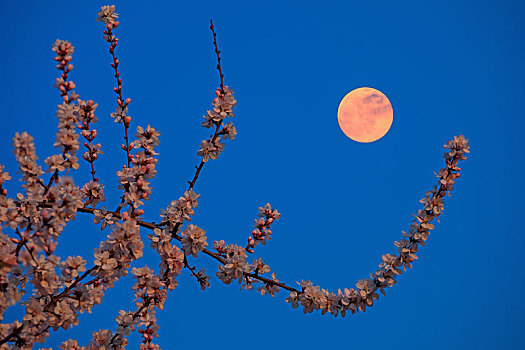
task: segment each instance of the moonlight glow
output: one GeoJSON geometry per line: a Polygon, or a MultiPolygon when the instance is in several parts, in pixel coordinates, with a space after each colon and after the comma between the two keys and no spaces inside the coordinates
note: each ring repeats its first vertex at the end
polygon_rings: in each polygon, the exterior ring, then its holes
{"type": "Polygon", "coordinates": [[[389,100],[383,93],[375,89],[367,87],[363,87],[354,90],[347,94],[340,103],[338,110],[338,120],[340,127],[346,136],[357,142],[367,143],[375,141],[381,138],[387,133],[391,126],[393,121],[393,110],[389,100]]]}

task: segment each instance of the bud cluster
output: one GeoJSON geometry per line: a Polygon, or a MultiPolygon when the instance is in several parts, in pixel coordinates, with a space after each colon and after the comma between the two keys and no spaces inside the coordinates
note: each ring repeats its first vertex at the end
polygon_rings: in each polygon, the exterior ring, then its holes
{"type": "Polygon", "coordinates": [[[68,104],[77,99],[78,95],[72,90],[76,87],[74,82],[67,80],[69,72],[73,69],[73,65],[70,63],[72,59],[72,55],[74,51],[74,48],[71,43],[65,40],[57,39],[53,45],[52,50],[57,53],[53,60],[58,61],[56,68],[62,71],[62,73],[60,77],[56,79],[55,87],[59,89],[64,102],[68,104]]]}
{"type": "Polygon", "coordinates": [[[253,250],[258,243],[265,245],[267,241],[271,239],[271,231],[270,227],[274,220],[278,220],[281,216],[281,215],[277,210],[273,210],[269,202],[263,207],[259,207],[259,213],[258,215],[259,219],[255,219],[255,228],[252,232],[252,236],[248,237],[248,244],[246,248],[247,252],[251,253],[255,252],[253,250]]]}

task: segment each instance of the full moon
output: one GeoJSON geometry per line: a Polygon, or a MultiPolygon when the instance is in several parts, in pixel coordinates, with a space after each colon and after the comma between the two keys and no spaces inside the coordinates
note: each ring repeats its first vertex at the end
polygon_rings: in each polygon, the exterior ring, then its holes
{"type": "Polygon", "coordinates": [[[363,143],[369,143],[380,139],[387,133],[391,126],[393,121],[393,110],[389,100],[383,93],[375,89],[367,87],[362,87],[351,91],[343,98],[339,106],[337,115],[339,125],[344,134],[355,141],[363,143]]]}

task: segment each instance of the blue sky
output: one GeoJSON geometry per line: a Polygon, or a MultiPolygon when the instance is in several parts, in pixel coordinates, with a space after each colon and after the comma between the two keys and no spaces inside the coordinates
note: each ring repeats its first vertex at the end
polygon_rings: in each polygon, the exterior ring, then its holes
{"type": "MultiPolygon", "coordinates": [[[[304,278],[331,290],[351,286],[377,268],[383,254],[395,251],[393,243],[407,229],[424,193],[436,183],[433,172],[443,167],[443,144],[455,135],[465,134],[472,148],[451,197],[446,197],[445,212],[412,270],[401,276],[398,284],[364,313],[342,319],[316,313],[307,315],[285,303],[286,292],[273,298],[239,290],[238,285],[224,285],[213,275],[211,288],[204,292],[186,272],[158,317],[161,349],[180,347],[245,349],[288,348],[392,348],[397,349],[524,348],[525,308],[518,297],[525,294],[522,253],[525,247],[520,207],[524,192],[523,118],[525,113],[523,2],[517,1],[356,1],[174,2],[116,1],[121,24],[116,33],[120,40],[117,50],[123,82],[123,95],[132,99],[129,110],[134,126],[150,124],[162,132],[157,176],[152,183],[154,191],[144,216],[147,221],[159,220],[159,210],[183,194],[199,160],[196,154],[201,140],[207,138],[210,131],[199,126],[219,84],[208,19],[214,18],[226,82],[235,91],[237,140],[229,142],[218,160],[207,163],[194,189],[202,195],[192,223],[206,230],[210,243],[217,239],[244,245],[259,207],[269,202],[282,213],[269,245],[257,247],[256,254],[264,259],[281,280],[291,284],[304,278]],[[363,85],[379,89],[391,100],[395,121],[386,136],[377,142],[362,145],[347,138],[338,127],[336,114],[340,100],[350,91],[363,85]]],[[[94,20],[102,2],[86,1],[4,2],[0,5],[1,85],[2,126],[0,136],[1,163],[13,175],[17,169],[10,143],[15,131],[32,133],[41,160],[55,153],[56,105],[61,101],[53,85],[57,76],[51,45],[58,38],[71,41],[75,47],[71,77],[81,98],[99,102],[97,130],[105,153],[96,163],[97,173],[106,187],[108,207],[113,208],[119,197],[115,174],[123,162],[122,129],[108,116],[116,107],[107,43],[102,39],[103,25],[94,20]]],[[[54,347],[72,336],[86,346],[94,329],[115,329],[118,310],[132,308],[131,278],[119,282],[92,314],[82,315],[80,326],[52,334],[45,346],[54,347]]],[[[80,215],[61,235],[57,255],[79,254],[89,259],[106,234],[92,224],[89,216],[80,215]]],[[[218,265],[202,255],[194,263],[214,275],[218,265]]],[[[74,174],[77,184],[87,182],[89,174],[86,162],[74,174]]],[[[149,249],[140,263],[157,268],[158,260],[149,249]]],[[[7,313],[6,321],[23,317],[16,307],[7,313]]],[[[6,185],[11,194],[21,189],[17,180],[6,185]]],[[[131,338],[131,348],[137,348],[138,337],[131,338]]]]}

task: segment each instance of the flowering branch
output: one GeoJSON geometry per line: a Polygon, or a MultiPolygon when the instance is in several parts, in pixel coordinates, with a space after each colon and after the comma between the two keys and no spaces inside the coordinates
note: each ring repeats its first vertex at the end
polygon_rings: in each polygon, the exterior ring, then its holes
{"type": "Polygon", "coordinates": [[[117,96],[117,104],[118,104],[116,112],[111,114],[115,121],[116,122],[124,124],[125,137],[126,144],[121,146],[122,149],[126,151],[127,159],[127,167],[131,167],[131,157],[129,151],[134,147],[129,144],[128,133],[128,129],[132,118],[127,113],[127,107],[131,101],[130,97],[125,100],[122,95],[122,82],[120,78],[120,74],[118,71],[119,61],[115,55],[115,50],[119,39],[114,36],[112,30],[118,28],[119,22],[115,20],[118,18],[118,14],[114,12],[116,7],[112,6],[103,6],[98,15],[97,21],[100,21],[106,23],[106,29],[103,31],[106,42],[110,43],[109,53],[111,53],[113,61],[110,66],[114,68],[117,87],[114,87],[114,91],[117,96]]]}
{"type": "Polygon", "coordinates": [[[272,232],[270,228],[272,223],[276,220],[280,218],[281,214],[276,210],[272,210],[272,209],[269,203],[267,203],[264,208],[259,208],[259,212],[258,216],[260,219],[255,219],[255,228],[252,232],[252,236],[248,236],[248,243],[245,249],[249,254],[254,252],[255,245],[260,244],[266,245],[267,240],[271,239],[271,234],[272,232]]]}
{"type": "Polygon", "coordinates": [[[62,153],[48,157],[45,162],[49,167],[48,171],[54,171],[44,191],[43,196],[48,193],[53,183],[58,181],[58,175],[59,171],[69,170],[70,168],[77,169],[79,166],[76,152],[78,149],[78,136],[75,131],[75,124],[78,111],[78,107],[72,104],[73,101],[78,99],[79,96],[74,92],[75,83],[71,81],[67,81],[69,72],[73,69],[73,65],[69,63],[72,59],[74,48],[70,42],[57,39],[51,49],[56,52],[55,60],[58,61],[57,68],[62,71],[61,76],[57,78],[55,86],[59,89],[64,103],[58,106],[57,116],[59,120],[59,127],[56,138],[55,147],[62,148],[62,153]]]}
{"type": "Polygon", "coordinates": [[[223,80],[223,76],[221,65],[221,60],[213,24],[212,20],[210,20],[210,29],[212,30],[214,47],[217,58],[217,68],[220,78],[220,87],[215,92],[217,97],[213,101],[214,110],[207,111],[207,115],[204,116],[205,121],[200,125],[207,128],[215,126],[214,134],[207,140],[202,141],[201,148],[196,154],[204,158],[196,168],[196,172],[192,180],[188,181],[190,190],[193,188],[204,165],[210,159],[217,159],[225,145],[219,141],[218,137],[234,139],[237,132],[232,122],[225,126],[221,123],[227,116],[234,117],[232,109],[237,103],[233,96],[233,92],[228,87],[224,87],[223,80]],[[220,129],[222,125],[222,130],[220,129]]]}
{"type": "Polygon", "coordinates": [[[465,160],[469,149],[469,142],[462,135],[447,142],[444,148],[450,150],[444,153],[446,168],[441,169],[436,175],[440,180],[440,187],[427,192],[420,202],[424,204],[424,210],[419,210],[415,220],[411,225],[408,233],[403,231],[404,239],[394,242],[399,254],[386,254],[381,257],[383,261],[376,272],[370,274],[370,279],[360,280],[356,283],[356,288],[338,290],[337,294],[333,293],[314,285],[309,281],[303,281],[299,284],[303,289],[301,293],[292,292],[286,300],[295,308],[301,305],[304,313],[309,313],[315,310],[321,310],[322,314],[328,312],[336,316],[340,314],[344,317],[347,311],[354,313],[365,310],[373,305],[373,301],[379,298],[377,291],[385,294],[384,290],[396,283],[395,277],[402,273],[401,266],[405,270],[412,267],[412,263],[417,257],[416,253],[419,245],[423,246],[435,225],[430,223],[434,218],[438,218],[443,209],[443,198],[452,189],[461,169],[457,165],[460,160],[465,160]]]}
{"type": "Polygon", "coordinates": [[[84,185],[81,190],[83,195],[84,206],[91,205],[94,207],[99,203],[105,201],[105,196],[103,190],[103,186],[95,175],[96,173],[94,166],[94,162],[98,159],[98,155],[103,154],[100,143],[96,144],[92,142],[97,136],[97,129],[90,130],[90,123],[95,123],[99,120],[94,113],[98,105],[91,100],[87,101],[83,101],[79,100],[79,108],[78,123],[77,127],[81,130],[81,134],[87,142],[83,143],[87,150],[83,155],[83,158],[90,163],[91,169],[92,180],[84,185]]]}

